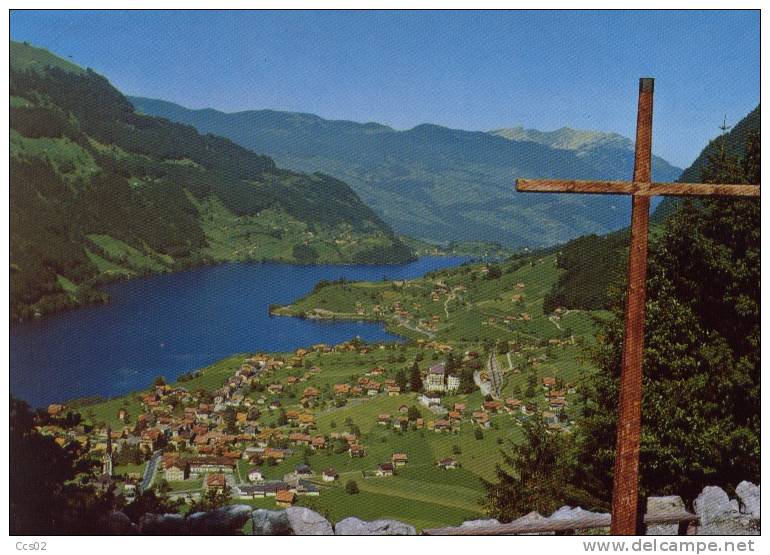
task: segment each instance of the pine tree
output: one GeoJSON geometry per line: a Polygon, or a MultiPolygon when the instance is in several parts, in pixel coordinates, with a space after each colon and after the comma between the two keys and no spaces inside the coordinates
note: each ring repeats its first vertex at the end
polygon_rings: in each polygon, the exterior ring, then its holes
{"type": "Polygon", "coordinates": [[[569,467],[563,462],[565,457],[565,441],[561,435],[548,433],[543,425],[541,415],[537,414],[525,422],[523,429],[524,439],[519,443],[511,442],[508,451],[501,450],[503,463],[496,466],[496,482],[483,480],[483,484],[487,492],[484,504],[489,515],[503,522],[507,522],[533,511],[546,515],[560,507],[575,500],[567,479],[569,467]]]}
{"type": "Polygon", "coordinates": [[[421,391],[423,386],[418,363],[415,361],[412,366],[411,370],[410,379],[410,390],[413,392],[417,392],[421,391]]]}

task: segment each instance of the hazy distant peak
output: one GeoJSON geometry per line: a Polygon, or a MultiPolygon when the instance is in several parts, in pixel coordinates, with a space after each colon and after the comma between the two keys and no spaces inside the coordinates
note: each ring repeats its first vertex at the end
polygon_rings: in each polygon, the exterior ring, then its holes
{"type": "Polygon", "coordinates": [[[601,148],[612,148],[633,150],[633,141],[616,133],[588,130],[582,130],[565,127],[552,131],[542,131],[534,129],[527,129],[520,126],[519,127],[496,129],[488,133],[514,141],[529,141],[564,150],[580,151],[601,148]]]}

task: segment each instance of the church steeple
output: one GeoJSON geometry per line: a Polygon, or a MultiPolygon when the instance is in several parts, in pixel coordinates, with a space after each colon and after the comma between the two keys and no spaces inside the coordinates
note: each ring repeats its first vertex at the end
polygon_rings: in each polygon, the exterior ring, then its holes
{"type": "Polygon", "coordinates": [[[107,436],[106,447],[105,452],[103,456],[102,461],[103,474],[107,476],[112,476],[113,466],[113,456],[112,447],[111,428],[107,426],[107,436]]]}

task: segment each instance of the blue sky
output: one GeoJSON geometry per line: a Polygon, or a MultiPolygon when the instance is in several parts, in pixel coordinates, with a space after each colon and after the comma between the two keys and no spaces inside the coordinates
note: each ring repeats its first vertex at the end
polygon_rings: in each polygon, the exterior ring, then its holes
{"type": "Polygon", "coordinates": [[[125,94],[167,99],[192,108],[211,107],[225,111],[269,108],[314,113],[326,118],[381,122],[402,130],[425,122],[478,131],[520,125],[549,131],[563,126],[614,131],[633,138],[638,77],[656,77],[654,152],[681,166],[688,165],[717,130],[724,116],[734,124],[759,103],[759,12],[737,11],[630,12],[313,12],[15,11],[11,16],[11,37],[41,46],[105,75],[125,94]]]}

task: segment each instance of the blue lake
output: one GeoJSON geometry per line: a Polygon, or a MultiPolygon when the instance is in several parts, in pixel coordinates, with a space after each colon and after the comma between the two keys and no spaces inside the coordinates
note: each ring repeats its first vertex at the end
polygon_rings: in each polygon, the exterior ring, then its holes
{"type": "Polygon", "coordinates": [[[414,262],[402,265],[358,266],[306,266],[269,263],[227,264],[113,283],[105,287],[111,298],[108,304],[76,309],[56,315],[13,325],[10,336],[10,393],[36,406],[94,395],[111,397],[144,387],[158,374],[170,379],[233,354],[260,351],[288,351],[315,343],[335,344],[358,336],[367,341],[396,340],[381,324],[367,322],[326,322],[268,316],[269,304],[287,304],[310,291],[319,280],[344,277],[351,280],[407,279],[421,276],[432,270],[458,265],[468,259],[461,257],[423,257],[414,262]]]}

